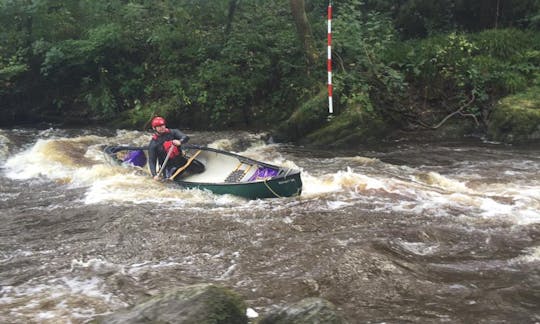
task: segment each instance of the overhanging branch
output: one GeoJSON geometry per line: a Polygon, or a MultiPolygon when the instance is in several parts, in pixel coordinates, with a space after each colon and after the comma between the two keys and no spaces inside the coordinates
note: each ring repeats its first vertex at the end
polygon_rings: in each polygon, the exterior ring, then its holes
{"type": "Polygon", "coordinates": [[[463,110],[469,106],[475,101],[475,96],[473,92],[470,100],[455,111],[451,113],[441,120],[438,124],[431,126],[424,123],[420,121],[419,124],[427,128],[436,129],[440,127],[445,123],[452,117],[459,114],[460,115],[466,117],[470,117],[474,119],[477,125],[479,125],[479,123],[475,115],[463,113],[463,110]]]}

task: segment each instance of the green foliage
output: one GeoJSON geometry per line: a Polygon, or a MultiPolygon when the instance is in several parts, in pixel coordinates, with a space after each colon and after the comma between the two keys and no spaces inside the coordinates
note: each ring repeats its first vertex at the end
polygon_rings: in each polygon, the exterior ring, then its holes
{"type": "MultiPolygon", "coordinates": [[[[132,88],[121,87],[123,93],[129,93],[131,97],[126,102],[144,98],[142,105],[147,108],[157,102],[170,117],[179,119],[185,124],[203,124],[209,127],[225,127],[249,125],[254,122],[263,123],[287,118],[299,97],[309,83],[302,71],[301,48],[297,41],[286,3],[243,1],[238,7],[232,21],[228,21],[227,9],[230,1],[206,2],[180,1],[174,6],[158,6],[152,10],[162,10],[163,21],[156,22],[156,26],[144,38],[144,47],[150,50],[144,58],[144,73],[138,73],[138,77],[149,80],[137,97],[132,88]],[[227,31],[223,28],[230,22],[233,26],[227,31]],[[282,107],[288,103],[287,109],[272,109],[272,107],[282,107]]],[[[138,14],[142,8],[130,8],[138,14]]],[[[138,81],[129,84],[141,85],[138,81]]],[[[140,109],[132,113],[139,115],[140,109]]]]}
{"type": "Polygon", "coordinates": [[[84,23],[85,16],[79,5],[80,1],[76,0],[55,1],[49,0],[39,0],[37,1],[32,1],[30,5],[26,8],[27,10],[30,30],[34,39],[45,39],[49,41],[59,41],[72,38],[77,38],[83,31],[82,27],[84,23]]]}
{"type": "Polygon", "coordinates": [[[23,53],[18,52],[13,55],[4,58],[0,50],[0,95],[5,93],[14,87],[14,80],[25,73],[29,67],[25,60],[23,53]]]}
{"type": "Polygon", "coordinates": [[[115,99],[110,89],[104,84],[100,84],[97,86],[92,88],[92,90],[86,93],[84,97],[84,101],[93,111],[95,115],[105,118],[109,117],[114,116],[115,111],[116,107],[115,99]]]}
{"type": "Polygon", "coordinates": [[[334,82],[337,95],[340,99],[340,103],[346,106],[362,105],[367,110],[372,109],[372,100],[378,100],[377,104],[384,104],[380,98],[375,98],[377,94],[383,92],[387,94],[384,99],[386,101],[399,100],[400,94],[407,85],[401,73],[393,68],[384,61],[384,54],[387,48],[396,41],[396,35],[389,18],[382,14],[375,12],[364,13],[361,9],[362,1],[350,1],[349,4],[344,4],[341,12],[335,24],[335,46],[337,69],[334,82]]]}
{"type": "Polygon", "coordinates": [[[502,60],[508,60],[519,54],[522,50],[530,46],[531,38],[534,39],[534,33],[525,32],[515,29],[501,29],[503,30],[490,29],[471,36],[472,41],[476,43],[478,52],[484,55],[489,55],[502,60]]]}
{"type": "Polygon", "coordinates": [[[523,29],[528,28],[539,29],[540,4],[539,0],[520,0],[504,1],[482,0],[475,1],[431,0],[409,0],[403,1],[381,0],[363,0],[360,8],[365,11],[375,11],[387,13],[392,19],[394,26],[400,31],[400,35],[406,39],[422,38],[439,34],[446,34],[454,31],[471,32],[477,32],[488,29],[516,27],[523,29]]]}
{"type": "MultiPolygon", "coordinates": [[[[0,0],[0,99],[3,111],[55,114],[58,119],[66,115],[101,121],[125,121],[132,126],[142,126],[153,114],[162,114],[183,126],[214,128],[239,127],[265,127],[286,121],[297,124],[293,128],[312,131],[326,124],[326,91],[320,91],[326,83],[325,55],[326,25],[326,2],[306,1],[307,14],[321,59],[313,66],[307,66],[302,45],[298,39],[288,1],[230,0],[146,0],[126,1],[118,0],[14,1],[0,0]]],[[[495,1],[436,1],[344,0],[334,3],[334,93],[336,113],[351,117],[346,127],[356,127],[355,122],[367,126],[370,115],[373,120],[413,120],[428,114],[434,121],[466,104],[473,94],[476,100],[464,111],[484,120],[489,116],[492,103],[502,96],[523,91],[540,71],[540,33],[536,30],[525,31],[523,27],[535,28],[540,6],[536,0],[517,0],[501,9],[498,20],[494,21],[495,1]],[[486,29],[496,22],[498,29],[486,29]],[[482,30],[474,35],[464,31],[482,30]],[[512,30],[499,27],[516,26],[512,30]]]]}
{"type": "Polygon", "coordinates": [[[419,40],[409,41],[392,46],[386,57],[392,65],[399,66],[402,71],[406,72],[407,80],[411,86],[410,90],[424,106],[429,105],[429,109],[440,112],[439,119],[463,106],[467,106],[463,113],[474,114],[481,122],[489,113],[493,102],[498,98],[507,94],[521,91],[527,87],[539,67],[537,59],[538,51],[530,40],[536,37],[533,33],[512,29],[499,29],[470,35],[453,33],[439,35],[419,40]],[[449,107],[444,110],[439,107],[449,107]]]}
{"type": "Polygon", "coordinates": [[[433,0],[412,0],[405,2],[397,13],[395,19],[395,24],[397,28],[401,30],[406,37],[414,37],[438,34],[442,32],[448,32],[454,29],[453,18],[453,13],[452,9],[455,1],[447,0],[431,1],[433,0]]]}
{"type": "Polygon", "coordinates": [[[88,69],[94,70],[96,68],[89,66],[92,64],[103,64],[106,59],[107,52],[113,50],[120,42],[120,27],[114,24],[108,24],[89,30],[86,39],[76,40],[69,39],[58,43],[47,51],[41,68],[41,73],[46,76],[52,73],[59,74],[63,74],[67,72],[66,70],[76,67],[88,71],[88,69]]]}
{"type": "Polygon", "coordinates": [[[526,141],[538,141],[540,138],[540,87],[534,86],[519,94],[507,97],[497,104],[493,112],[490,117],[488,131],[489,136],[493,139],[507,142],[526,141]]]}
{"type": "Polygon", "coordinates": [[[442,89],[449,87],[463,89],[470,83],[467,79],[475,73],[470,69],[469,62],[473,52],[476,48],[475,45],[468,40],[465,35],[459,35],[455,33],[432,37],[419,41],[410,42],[409,52],[407,52],[403,67],[408,74],[415,82],[419,82],[425,85],[431,85],[439,83],[442,89]]]}
{"type": "Polygon", "coordinates": [[[491,95],[496,94],[502,95],[519,92],[527,88],[531,80],[540,67],[540,53],[538,49],[540,38],[535,33],[527,31],[522,31],[515,29],[505,29],[501,30],[491,30],[476,34],[471,37],[472,41],[476,43],[478,50],[471,63],[481,72],[481,76],[486,86],[486,89],[491,95]]]}
{"type": "Polygon", "coordinates": [[[302,69],[303,65],[300,46],[297,42],[292,21],[277,19],[265,19],[270,15],[280,17],[288,14],[287,7],[283,7],[283,3],[263,2],[245,2],[236,14],[231,34],[223,35],[219,48],[214,45],[208,47],[207,59],[199,65],[192,75],[193,81],[189,83],[188,92],[191,102],[190,111],[209,117],[209,127],[250,125],[254,119],[270,121],[287,118],[306,82],[302,69]],[[275,109],[273,115],[268,113],[270,107],[283,107],[287,102],[290,106],[285,109],[275,109]]]}

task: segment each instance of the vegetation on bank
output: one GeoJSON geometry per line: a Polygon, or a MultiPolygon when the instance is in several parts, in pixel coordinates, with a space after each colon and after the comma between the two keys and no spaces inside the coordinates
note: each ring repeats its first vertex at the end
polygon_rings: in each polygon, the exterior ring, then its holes
{"type": "Polygon", "coordinates": [[[530,88],[526,91],[518,94],[506,97],[496,104],[494,108],[488,130],[488,133],[492,139],[499,141],[508,142],[540,141],[540,82],[535,86],[530,88]]]}
{"type": "MultiPolygon", "coordinates": [[[[397,130],[434,130],[457,123],[505,140],[510,137],[498,135],[503,120],[512,119],[518,125],[511,128],[526,131],[519,118],[503,117],[497,102],[507,96],[535,92],[528,89],[538,82],[540,70],[540,4],[536,0],[491,1],[485,0],[473,2],[410,0],[397,2],[385,0],[344,0],[335,3],[333,28],[335,117],[328,119],[326,95],[326,1],[316,0],[243,1],[235,0],[196,1],[192,0],[123,1],[119,0],[40,0],[22,1],[0,0],[0,111],[3,124],[44,121],[113,123],[117,126],[141,128],[155,114],[161,114],[182,127],[221,129],[228,128],[277,128],[288,139],[306,138],[310,143],[348,143],[384,137],[397,130]]],[[[529,135],[521,135],[513,139],[531,139],[529,135]]],[[[531,99],[532,105],[539,105],[536,97],[531,99]]]]}

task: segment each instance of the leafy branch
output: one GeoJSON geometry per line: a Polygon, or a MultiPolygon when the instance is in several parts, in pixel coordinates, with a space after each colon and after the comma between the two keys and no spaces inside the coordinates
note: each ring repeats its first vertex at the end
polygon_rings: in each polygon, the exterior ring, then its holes
{"type": "Polygon", "coordinates": [[[475,101],[475,96],[473,92],[472,95],[469,101],[460,107],[460,108],[444,117],[440,122],[435,125],[428,125],[420,120],[419,123],[422,127],[433,129],[437,129],[447,122],[450,118],[456,115],[459,115],[465,117],[470,117],[474,119],[477,126],[481,125],[478,121],[477,117],[473,114],[467,113],[463,113],[463,110],[468,107],[475,101]]]}

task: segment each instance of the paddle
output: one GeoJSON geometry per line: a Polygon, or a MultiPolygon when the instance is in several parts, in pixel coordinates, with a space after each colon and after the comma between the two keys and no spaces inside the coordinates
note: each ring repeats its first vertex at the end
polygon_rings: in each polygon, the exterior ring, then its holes
{"type": "Polygon", "coordinates": [[[169,177],[169,180],[174,180],[177,175],[179,174],[189,166],[192,162],[201,152],[201,150],[199,150],[191,157],[190,157],[186,164],[177,170],[176,171],[173,175],[169,177]]]}
{"type": "Polygon", "coordinates": [[[174,148],[174,145],[171,145],[168,151],[165,159],[159,171],[156,175],[158,178],[164,170],[174,148]]]}

